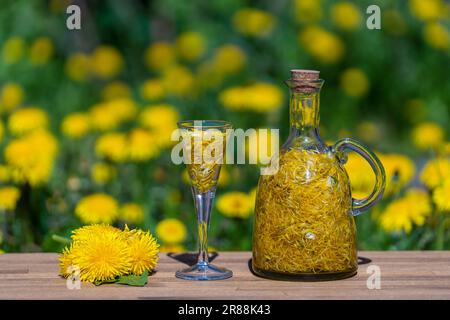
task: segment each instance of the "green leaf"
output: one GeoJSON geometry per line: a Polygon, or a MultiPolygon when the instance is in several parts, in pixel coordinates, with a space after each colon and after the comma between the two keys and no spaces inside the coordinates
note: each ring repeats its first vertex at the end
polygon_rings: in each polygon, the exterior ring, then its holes
{"type": "Polygon", "coordinates": [[[148,271],[145,271],[142,275],[138,276],[133,274],[124,276],[120,276],[117,282],[115,283],[120,284],[121,284],[133,286],[144,286],[148,281],[148,271]]]}
{"type": "Polygon", "coordinates": [[[103,284],[110,283],[114,283],[118,281],[118,278],[112,278],[114,279],[102,280],[96,280],[94,283],[94,285],[98,286],[103,284]]]}

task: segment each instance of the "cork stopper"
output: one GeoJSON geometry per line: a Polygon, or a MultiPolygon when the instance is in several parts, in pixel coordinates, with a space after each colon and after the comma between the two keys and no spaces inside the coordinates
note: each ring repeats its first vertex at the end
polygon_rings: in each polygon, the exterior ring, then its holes
{"type": "Polygon", "coordinates": [[[315,70],[291,69],[293,70],[289,71],[291,72],[291,80],[299,81],[310,81],[319,80],[319,78],[320,72],[315,70]]]}

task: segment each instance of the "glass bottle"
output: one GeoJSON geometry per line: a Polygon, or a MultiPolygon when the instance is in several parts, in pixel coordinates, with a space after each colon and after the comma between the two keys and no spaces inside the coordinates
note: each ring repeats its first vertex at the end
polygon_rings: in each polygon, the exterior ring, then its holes
{"type": "Polygon", "coordinates": [[[354,217],[375,204],[383,195],[385,184],[385,175],[383,166],[377,157],[366,147],[357,141],[348,138],[339,140],[332,146],[326,146],[319,134],[319,111],[320,91],[324,81],[319,78],[319,72],[312,70],[291,70],[291,79],[285,81],[290,90],[290,135],[280,149],[280,153],[270,160],[278,162],[275,170],[270,174],[260,176],[256,200],[253,230],[253,250],[252,267],[256,274],[265,277],[279,279],[313,281],[339,279],[353,276],[357,271],[357,255],[356,232],[354,217]],[[368,161],[375,174],[375,185],[370,195],[363,199],[352,199],[349,179],[344,167],[347,151],[355,151],[368,161]]]}

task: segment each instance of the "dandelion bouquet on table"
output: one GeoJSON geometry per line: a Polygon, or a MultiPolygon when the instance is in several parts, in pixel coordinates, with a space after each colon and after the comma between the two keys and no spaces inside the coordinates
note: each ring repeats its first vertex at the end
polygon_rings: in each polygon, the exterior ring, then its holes
{"type": "Polygon", "coordinates": [[[79,280],[90,282],[99,285],[105,283],[114,283],[131,285],[136,286],[141,286],[146,285],[149,273],[153,271],[157,264],[158,258],[159,246],[154,238],[150,233],[137,229],[130,230],[127,225],[123,231],[110,225],[90,225],[74,230],[71,237],[72,241],[63,251],[60,257],[60,272],[63,277],[67,278],[73,275],[74,270],[79,271],[79,280]]]}

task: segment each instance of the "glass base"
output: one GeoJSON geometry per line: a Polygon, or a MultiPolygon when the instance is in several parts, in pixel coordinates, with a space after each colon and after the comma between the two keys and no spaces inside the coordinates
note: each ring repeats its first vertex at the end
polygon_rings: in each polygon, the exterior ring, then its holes
{"type": "Polygon", "coordinates": [[[227,269],[218,267],[214,265],[204,262],[200,262],[193,266],[176,272],[176,277],[187,280],[221,280],[226,279],[232,277],[232,271],[227,269]]]}
{"type": "Polygon", "coordinates": [[[351,277],[357,275],[357,268],[346,271],[338,272],[332,272],[310,273],[295,273],[297,274],[290,273],[286,273],[269,271],[260,269],[256,267],[252,266],[253,272],[258,276],[266,278],[275,280],[294,281],[300,281],[311,282],[322,281],[339,280],[351,277]]]}

